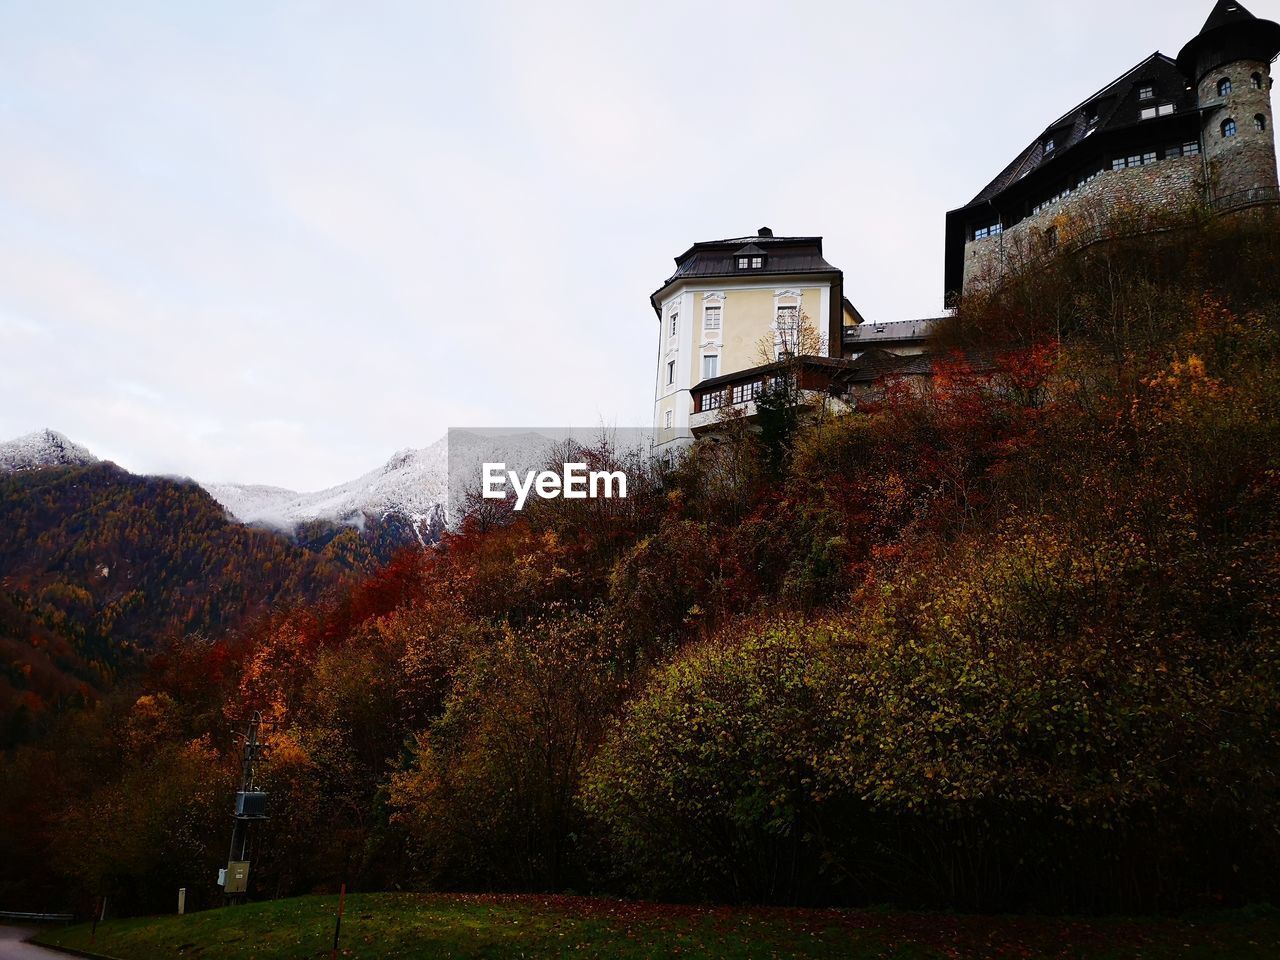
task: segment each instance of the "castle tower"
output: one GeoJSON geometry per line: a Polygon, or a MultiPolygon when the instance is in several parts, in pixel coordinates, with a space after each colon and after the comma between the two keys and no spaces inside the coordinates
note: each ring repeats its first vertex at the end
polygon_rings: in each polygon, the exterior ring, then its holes
{"type": "Polygon", "coordinates": [[[1211,199],[1219,204],[1230,205],[1274,198],[1277,190],[1277,162],[1271,98],[1272,62],[1280,51],[1280,24],[1257,18],[1235,0],[1219,0],[1200,34],[1184,46],[1177,59],[1178,67],[1195,88],[1201,113],[1201,141],[1210,179],[1211,199]]]}

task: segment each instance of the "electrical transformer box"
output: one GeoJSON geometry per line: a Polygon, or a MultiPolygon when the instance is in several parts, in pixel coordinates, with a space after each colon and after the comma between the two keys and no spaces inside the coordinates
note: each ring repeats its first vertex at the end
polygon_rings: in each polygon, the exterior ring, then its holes
{"type": "Polygon", "coordinates": [[[220,871],[224,880],[224,893],[229,894],[243,894],[247,892],[247,884],[250,865],[248,861],[230,861],[224,871],[220,871]]]}
{"type": "Polygon", "coordinates": [[[267,793],[262,791],[240,791],[236,793],[235,817],[239,819],[267,819],[267,793]]]}

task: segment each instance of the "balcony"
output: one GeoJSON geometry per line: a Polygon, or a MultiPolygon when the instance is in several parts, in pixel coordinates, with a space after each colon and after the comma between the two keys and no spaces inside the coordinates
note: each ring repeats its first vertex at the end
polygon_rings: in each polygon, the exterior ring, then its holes
{"type": "Polygon", "coordinates": [[[914,358],[894,358],[881,351],[874,362],[866,359],[856,361],[825,357],[807,356],[755,367],[702,382],[691,390],[693,405],[690,426],[695,434],[717,424],[725,410],[731,409],[748,419],[756,415],[756,402],[762,393],[784,377],[794,377],[801,406],[814,407],[832,399],[842,403],[847,402],[850,390],[856,384],[872,382],[893,368],[914,358]]]}

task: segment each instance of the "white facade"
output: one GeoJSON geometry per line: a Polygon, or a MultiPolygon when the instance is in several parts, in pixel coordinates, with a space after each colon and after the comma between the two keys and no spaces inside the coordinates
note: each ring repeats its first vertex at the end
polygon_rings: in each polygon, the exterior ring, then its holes
{"type": "Polygon", "coordinates": [[[758,277],[692,280],[666,291],[660,307],[655,384],[654,426],[660,446],[688,442],[693,414],[692,389],[704,380],[748,370],[777,357],[763,355],[772,341],[775,352],[780,345],[782,328],[804,316],[811,326],[825,333],[831,307],[832,283],[810,277],[758,277]]]}

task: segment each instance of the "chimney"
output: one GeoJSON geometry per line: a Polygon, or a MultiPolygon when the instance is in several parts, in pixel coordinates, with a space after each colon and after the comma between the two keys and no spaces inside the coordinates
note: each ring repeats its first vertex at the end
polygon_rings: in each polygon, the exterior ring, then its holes
{"type": "Polygon", "coordinates": [[[761,227],[758,231],[758,236],[764,238],[773,238],[773,231],[768,227],[761,227]]]}

